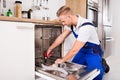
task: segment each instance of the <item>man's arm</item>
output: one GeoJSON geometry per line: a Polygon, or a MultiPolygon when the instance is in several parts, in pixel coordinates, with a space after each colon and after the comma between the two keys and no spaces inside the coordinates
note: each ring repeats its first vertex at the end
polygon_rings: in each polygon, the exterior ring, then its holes
{"type": "Polygon", "coordinates": [[[48,48],[47,53],[48,54],[56,47],[61,44],[70,33],[72,31],[68,30],[64,30],[62,33],[62,34],[59,35],[50,47],[48,48]]]}
{"type": "Polygon", "coordinates": [[[70,59],[76,54],[77,54],[78,51],[84,46],[86,42],[83,42],[76,40],[73,46],[68,52],[62,59],[58,59],[54,62],[57,63],[62,63],[70,59]]]}

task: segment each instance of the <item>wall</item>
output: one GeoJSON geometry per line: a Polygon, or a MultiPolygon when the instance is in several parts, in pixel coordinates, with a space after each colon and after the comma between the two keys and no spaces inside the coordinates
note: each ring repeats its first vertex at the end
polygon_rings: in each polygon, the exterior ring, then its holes
{"type": "MultiPolygon", "coordinates": [[[[16,4],[14,4],[16,0],[6,0],[6,9],[4,9],[4,15],[5,13],[8,9],[11,9],[14,14],[14,5],[16,4]]],[[[33,0],[20,0],[18,1],[22,1],[22,10],[28,10],[30,7],[31,9],[32,1],[33,0]],[[26,3],[28,3],[29,1],[29,4],[26,5],[26,3]]]]}
{"type": "MultiPolygon", "coordinates": [[[[56,12],[58,9],[59,8],[63,5],[65,5],[65,0],[48,0],[48,4],[49,10],[47,13],[49,14],[50,18],[50,19],[54,19],[58,17],[56,17],[56,12]],[[53,3],[54,1],[54,5],[53,3]]],[[[22,1],[22,10],[26,10],[26,11],[31,8],[32,8],[32,4],[33,0],[19,0],[22,1]]],[[[17,0],[6,0],[7,9],[6,7],[5,12],[10,8],[14,13],[14,2],[17,0]]],[[[39,14],[34,14],[38,16],[35,17],[38,17],[40,16],[40,13],[38,12],[42,12],[43,15],[43,12],[42,11],[35,11],[39,14]]],[[[38,19],[39,19],[40,18],[38,18],[38,19]]]]}

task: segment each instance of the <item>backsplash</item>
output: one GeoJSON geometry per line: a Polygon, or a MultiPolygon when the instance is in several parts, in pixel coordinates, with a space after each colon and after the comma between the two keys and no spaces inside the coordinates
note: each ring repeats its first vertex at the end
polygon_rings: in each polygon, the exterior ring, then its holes
{"type": "MultiPolygon", "coordinates": [[[[45,20],[49,20],[47,19],[52,20],[57,18],[56,13],[57,10],[63,5],[65,5],[65,0],[20,0],[18,1],[22,1],[22,11],[29,11],[27,10],[32,9],[33,10],[31,18],[36,19],[45,20]],[[39,7],[35,9],[34,7],[36,6],[36,7],[39,6],[39,7]],[[54,5],[53,3],[54,1],[54,5]]],[[[1,6],[0,7],[1,8],[3,9],[0,11],[3,11],[4,15],[5,15],[8,9],[12,9],[11,10],[13,13],[13,17],[14,15],[14,11],[15,1],[17,0],[5,0],[6,2],[6,8],[2,8],[1,6]]],[[[3,0],[0,0],[0,2],[3,2],[3,0]]],[[[2,3],[0,3],[0,4],[4,4],[2,3]]]]}

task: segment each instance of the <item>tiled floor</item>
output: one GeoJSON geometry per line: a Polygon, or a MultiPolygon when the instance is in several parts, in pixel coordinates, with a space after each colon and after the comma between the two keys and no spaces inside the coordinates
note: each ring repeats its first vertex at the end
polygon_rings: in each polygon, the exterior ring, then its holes
{"type": "Polygon", "coordinates": [[[120,80],[120,74],[119,76],[120,72],[120,53],[118,57],[118,55],[114,56],[109,56],[111,57],[106,58],[107,61],[110,66],[110,72],[104,75],[104,76],[103,80],[120,80]]]}

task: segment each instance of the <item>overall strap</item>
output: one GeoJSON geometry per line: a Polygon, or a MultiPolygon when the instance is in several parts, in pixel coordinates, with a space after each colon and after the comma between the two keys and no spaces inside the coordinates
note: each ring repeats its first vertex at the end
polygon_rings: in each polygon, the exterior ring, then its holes
{"type": "Polygon", "coordinates": [[[78,36],[74,31],[73,29],[73,25],[71,25],[71,29],[73,34],[76,39],[78,36]]]}
{"type": "Polygon", "coordinates": [[[90,22],[86,22],[81,25],[82,26],[89,25],[94,26],[94,24],[90,22]]]}
{"type": "MultiPolygon", "coordinates": [[[[86,26],[84,25],[89,25],[94,26],[93,23],[87,22],[84,23],[80,26],[78,27],[86,26]]],[[[74,31],[73,29],[73,25],[71,25],[71,30],[75,38],[79,37],[78,36],[74,31]]]]}
{"type": "MultiPolygon", "coordinates": [[[[90,42],[86,42],[86,44],[82,47],[85,49],[92,49],[94,53],[99,53],[102,57],[103,52],[102,51],[101,46],[90,42]]],[[[86,25],[90,25],[94,27],[95,26],[91,23],[89,22],[85,22],[87,23],[84,23],[80,26],[78,27],[82,27],[86,25]]],[[[71,29],[74,36],[76,39],[78,36],[79,35],[75,33],[73,29],[73,26],[71,26],[71,29]]]]}

